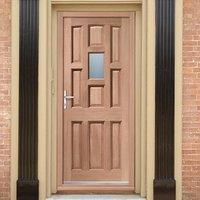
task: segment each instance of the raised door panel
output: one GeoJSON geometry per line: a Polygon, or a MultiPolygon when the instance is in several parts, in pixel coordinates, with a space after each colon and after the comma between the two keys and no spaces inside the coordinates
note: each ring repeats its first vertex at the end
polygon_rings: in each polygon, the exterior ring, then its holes
{"type": "Polygon", "coordinates": [[[72,62],[81,62],[81,55],[82,39],[82,27],[72,27],[72,62]]]}
{"type": "Polygon", "coordinates": [[[111,70],[111,106],[115,107],[119,106],[118,107],[120,106],[121,92],[121,83],[120,70],[116,69],[118,70],[111,70]]]}
{"type": "Polygon", "coordinates": [[[89,89],[89,97],[90,101],[89,103],[90,107],[97,107],[101,106],[101,108],[104,104],[104,88],[101,86],[91,86],[89,89]]]}
{"type": "Polygon", "coordinates": [[[82,167],[82,130],[83,132],[82,127],[82,123],[80,122],[73,122],[72,125],[72,169],[81,169],[82,167]]]}
{"type": "Polygon", "coordinates": [[[111,30],[111,44],[112,42],[111,51],[111,62],[119,62],[120,58],[120,27],[112,27],[111,30]]]}
{"type": "Polygon", "coordinates": [[[93,46],[94,45],[103,45],[103,27],[101,26],[97,26],[98,25],[94,26],[90,26],[89,29],[89,45],[93,46]]]}
{"type": "Polygon", "coordinates": [[[104,123],[102,122],[92,122],[94,123],[89,123],[89,142],[90,162],[90,169],[103,169],[103,165],[104,153],[103,151],[104,147],[104,123]]]}
{"type": "Polygon", "coordinates": [[[121,165],[121,137],[120,126],[120,122],[112,122],[111,125],[111,150],[112,166],[111,164],[112,169],[120,169],[121,165]]]}
{"type": "Polygon", "coordinates": [[[74,97],[74,99],[72,101],[72,106],[75,107],[81,107],[82,105],[82,97],[81,93],[82,95],[81,86],[81,80],[82,70],[72,70],[72,94],[74,97]]]}

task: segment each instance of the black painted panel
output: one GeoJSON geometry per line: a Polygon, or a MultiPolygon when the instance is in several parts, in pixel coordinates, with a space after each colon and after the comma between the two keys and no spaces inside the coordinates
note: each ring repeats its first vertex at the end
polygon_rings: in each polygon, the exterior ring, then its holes
{"type": "Polygon", "coordinates": [[[19,137],[19,167],[18,171],[17,192],[17,200],[27,200],[29,199],[34,200],[38,199],[38,188],[39,183],[38,178],[38,29],[39,25],[38,20],[38,0],[20,0],[20,41],[19,70],[19,137]]]}
{"type": "Polygon", "coordinates": [[[174,56],[175,52],[174,28],[175,14],[175,0],[156,0],[156,93],[155,100],[156,98],[155,128],[155,169],[154,192],[154,200],[170,200],[175,200],[175,191],[174,168],[174,78],[174,68],[175,60],[174,56]]]}

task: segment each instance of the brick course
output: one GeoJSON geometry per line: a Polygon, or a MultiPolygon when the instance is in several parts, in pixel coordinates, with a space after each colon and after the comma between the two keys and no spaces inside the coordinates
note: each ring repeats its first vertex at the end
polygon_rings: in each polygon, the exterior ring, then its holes
{"type": "Polygon", "coordinates": [[[0,0],[0,200],[10,200],[10,150],[11,146],[10,142],[11,138],[10,136],[11,130],[11,121],[10,123],[11,115],[11,59],[11,0],[0,0]]]}
{"type": "Polygon", "coordinates": [[[184,0],[184,10],[183,33],[183,146],[182,150],[183,156],[183,200],[200,200],[200,0],[184,0]]]}

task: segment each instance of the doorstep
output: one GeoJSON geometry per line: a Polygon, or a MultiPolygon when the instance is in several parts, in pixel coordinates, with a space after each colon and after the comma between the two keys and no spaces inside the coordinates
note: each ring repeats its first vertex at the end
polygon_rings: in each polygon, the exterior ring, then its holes
{"type": "Polygon", "coordinates": [[[146,200],[146,199],[141,197],[137,195],[53,195],[52,197],[45,199],[48,200],[146,200]]]}

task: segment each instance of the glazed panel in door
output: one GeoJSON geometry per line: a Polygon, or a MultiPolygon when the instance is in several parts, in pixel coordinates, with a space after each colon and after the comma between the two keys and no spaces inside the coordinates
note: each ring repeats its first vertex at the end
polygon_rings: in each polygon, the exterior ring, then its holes
{"type": "Polygon", "coordinates": [[[95,185],[96,189],[110,187],[114,190],[120,186],[126,187],[133,191],[134,187],[134,138],[133,95],[134,91],[133,78],[133,38],[133,15],[129,13],[95,13],[77,13],[70,17],[70,13],[61,13],[59,20],[59,49],[58,90],[58,190],[67,190],[67,187],[77,186],[87,188],[95,185]]]}

